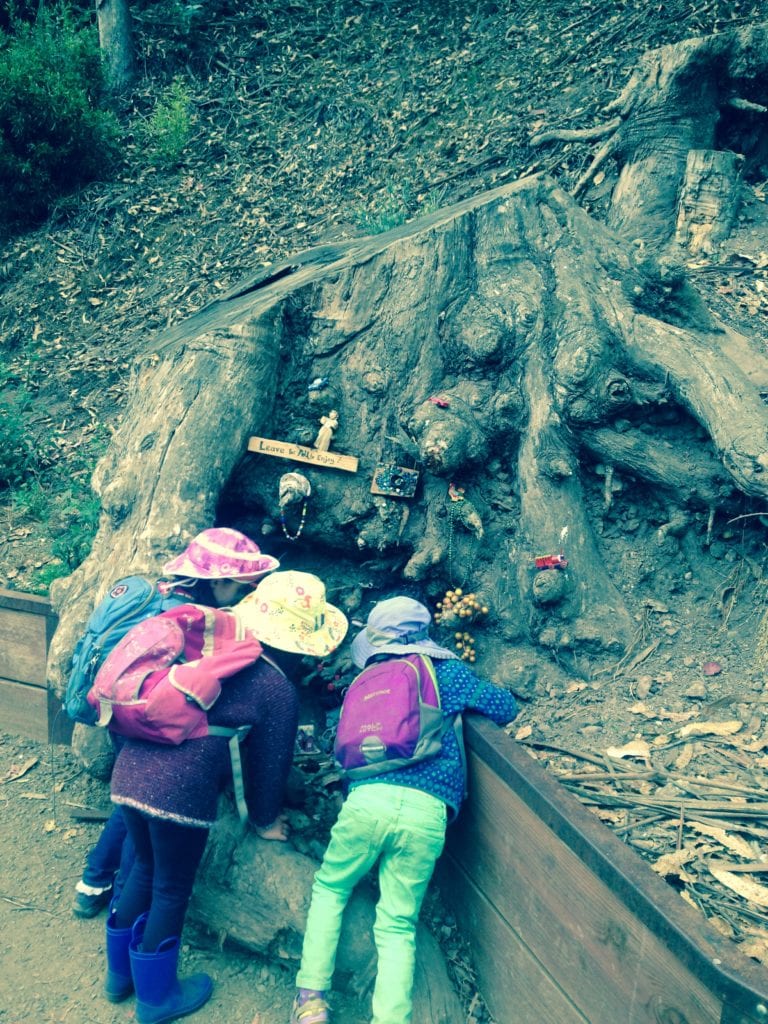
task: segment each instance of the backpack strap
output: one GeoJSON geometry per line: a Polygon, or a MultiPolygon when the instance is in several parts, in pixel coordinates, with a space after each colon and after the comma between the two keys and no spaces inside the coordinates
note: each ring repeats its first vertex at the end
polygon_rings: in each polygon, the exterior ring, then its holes
{"type": "MultiPolygon", "coordinates": [[[[463,798],[466,799],[468,792],[468,776],[466,752],[464,741],[462,713],[458,712],[452,718],[451,724],[457,741],[461,764],[463,780],[463,798]]],[[[433,660],[426,655],[420,655],[425,662],[433,678],[439,705],[442,709],[442,704],[439,686],[433,660]]],[[[474,699],[483,686],[480,682],[471,695],[469,703],[474,699]]],[[[447,733],[449,726],[447,722],[444,729],[447,733]]]]}
{"type": "Polygon", "coordinates": [[[229,737],[229,748],[235,800],[241,822],[246,822],[248,818],[248,810],[245,798],[245,790],[240,752],[240,743],[244,741],[251,729],[250,725],[233,728],[208,725],[208,735],[229,737]]]}
{"type": "MultiPolygon", "coordinates": [[[[229,738],[229,749],[235,800],[241,822],[245,823],[248,818],[248,810],[245,795],[245,789],[240,752],[240,745],[247,737],[251,728],[250,724],[236,728],[208,725],[208,735],[229,738]]],[[[260,657],[281,674],[285,676],[283,670],[266,654],[262,653],[260,657]]]]}

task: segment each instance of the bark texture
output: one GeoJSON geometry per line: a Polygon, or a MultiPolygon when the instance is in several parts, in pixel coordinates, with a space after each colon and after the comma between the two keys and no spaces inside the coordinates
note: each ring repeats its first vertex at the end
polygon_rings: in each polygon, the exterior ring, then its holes
{"type": "Polygon", "coordinates": [[[96,0],[96,7],[100,46],[104,63],[108,85],[113,94],[118,95],[125,92],[135,81],[137,69],[131,12],[128,0],[96,0]]]}
{"type": "Polygon", "coordinates": [[[601,549],[601,516],[615,489],[642,483],[688,514],[727,513],[738,494],[765,495],[768,463],[768,413],[760,395],[768,377],[765,355],[746,338],[733,338],[716,325],[685,280],[642,261],[546,178],[533,178],[477,197],[394,231],[337,248],[306,253],[209,307],[159,340],[136,372],[131,408],[93,479],[104,513],[92,554],[67,582],[52,589],[62,619],[52,646],[50,676],[60,687],[74,641],[102,585],[128,569],[157,572],[162,561],[217,518],[250,534],[284,561],[316,571],[328,581],[332,598],[353,612],[365,593],[389,592],[399,579],[433,603],[452,585],[480,593],[490,612],[483,622],[483,670],[509,680],[516,655],[509,643],[530,644],[577,664],[579,653],[615,658],[632,635],[632,614],[621,580],[601,549]],[[359,457],[356,474],[247,452],[248,436],[260,435],[311,447],[321,418],[332,408],[340,412],[331,450],[359,457]],[[312,484],[305,527],[298,542],[282,537],[277,510],[280,475],[300,467],[312,484]],[[412,500],[370,493],[373,473],[381,463],[416,467],[421,481],[412,500]],[[534,589],[535,557],[562,551],[569,565],[543,601],[534,589]]]}

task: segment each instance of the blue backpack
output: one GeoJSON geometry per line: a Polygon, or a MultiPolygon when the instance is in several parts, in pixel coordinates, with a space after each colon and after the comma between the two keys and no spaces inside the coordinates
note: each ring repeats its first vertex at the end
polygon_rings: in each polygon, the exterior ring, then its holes
{"type": "Polygon", "coordinates": [[[141,576],[134,575],[123,578],[114,583],[109,592],[95,608],[87,622],[85,632],[76,644],[72,658],[71,669],[63,700],[64,710],[73,721],[95,726],[98,716],[97,710],[88,703],[87,697],[101,664],[116,645],[133,626],[172,607],[190,601],[190,594],[170,581],[153,582],[141,576]]]}

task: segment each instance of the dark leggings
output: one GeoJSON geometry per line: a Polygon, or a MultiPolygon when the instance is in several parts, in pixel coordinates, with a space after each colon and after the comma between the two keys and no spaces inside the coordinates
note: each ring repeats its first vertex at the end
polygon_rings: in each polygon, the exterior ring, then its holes
{"type": "Polygon", "coordinates": [[[135,848],[135,859],[117,904],[114,926],[119,929],[131,927],[136,919],[145,912],[149,911],[142,945],[145,952],[154,952],[164,939],[180,937],[195,878],[208,838],[208,829],[183,826],[170,821],[153,818],[123,805],[122,809],[128,831],[135,848]]]}

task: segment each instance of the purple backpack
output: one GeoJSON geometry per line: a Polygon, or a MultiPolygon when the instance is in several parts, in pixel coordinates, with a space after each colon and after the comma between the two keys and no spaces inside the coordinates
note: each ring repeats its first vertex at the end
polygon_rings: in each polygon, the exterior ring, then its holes
{"type": "Polygon", "coordinates": [[[400,658],[377,662],[363,669],[351,683],[343,700],[333,752],[336,762],[350,780],[370,777],[402,768],[435,756],[441,751],[443,733],[453,725],[442,713],[434,668],[429,657],[413,654],[400,658]]]}

